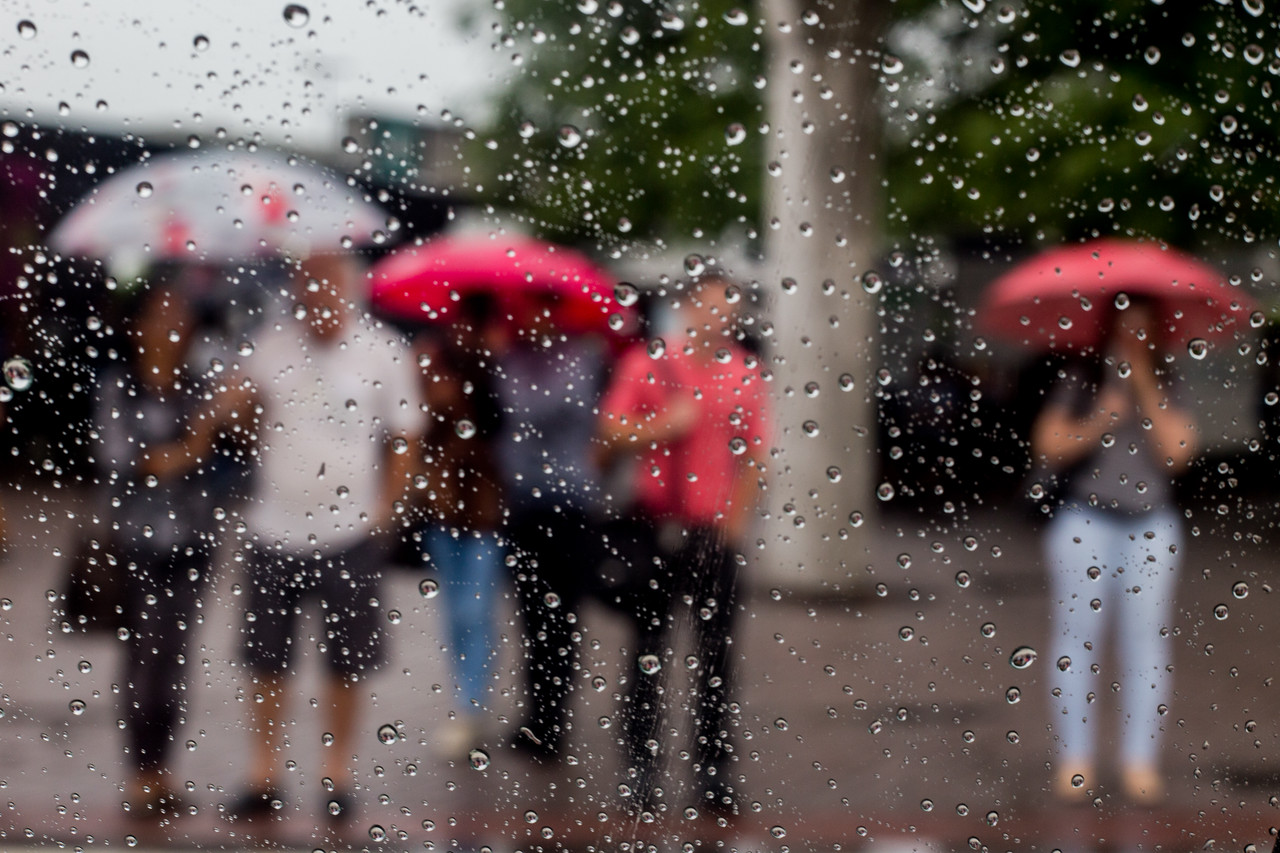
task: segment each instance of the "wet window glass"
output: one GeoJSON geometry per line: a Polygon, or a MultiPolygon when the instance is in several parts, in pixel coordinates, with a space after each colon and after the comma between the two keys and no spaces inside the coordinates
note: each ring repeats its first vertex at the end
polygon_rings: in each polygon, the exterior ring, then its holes
{"type": "Polygon", "coordinates": [[[0,840],[40,848],[554,850],[1264,850],[1276,845],[1272,627],[1278,422],[1276,16],[1261,0],[1077,2],[960,0],[458,0],[115,5],[14,0],[0,24],[0,627],[0,840]]]}

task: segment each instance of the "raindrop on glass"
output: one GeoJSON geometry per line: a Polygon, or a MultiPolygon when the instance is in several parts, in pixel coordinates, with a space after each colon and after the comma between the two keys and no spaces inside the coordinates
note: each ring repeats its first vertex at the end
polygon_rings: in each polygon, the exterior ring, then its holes
{"type": "Polygon", "coordinates": [[[297,28],[305,26],[309,21],[310,15],[309,10],[305,6],[298,4],[287,4],[283,10],[283,17],[285,21],[289,26],[297,28]]]}
{"type": "Polygon", "coordinates": [[[6,360],[3,365],[3,373],[6,384],[14,391],[20,392],[28,390],[34,382],[34,375],[30,362],[23,357],[15,356],[6,360]]]}
{"type": "Polygon", "coordinates": [[[1009,662],[1012,667],[1020,670],[1028,668],[1036,660],[1037,656],[1036,650],[1028,646],[1020,646],[1014,650],[1009,659],[1009,662]]]}
{"type": "Polygon", "coordinates": [[[399,734],[395,725],[389,723],[381,725],[377,731],[378,740],[382,743],[388,745],[395,743],[398,738],[399,734]]]}

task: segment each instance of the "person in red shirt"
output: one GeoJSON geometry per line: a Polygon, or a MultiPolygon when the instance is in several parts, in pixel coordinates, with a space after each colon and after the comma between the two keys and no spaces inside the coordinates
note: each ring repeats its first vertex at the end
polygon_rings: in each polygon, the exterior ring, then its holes
{"type": "Polygon", "coordinates": [[[615,456],[630,451],[638,456],[631,511],[653,538],[650,548],[629,548],[632,554],[652,553],[662,569],[632,591],[630,604],[639,631],[638,668],[627,719],[636,805],[643,810],[656,806],[659,700],[657,669],[665,653],[665,637],[679,620],[689,623],[697,657],[698,693],[695,732],[695,766],[706,809],[734,813],[738,804],[728,766],[733,750],[728,729],[732,671],[732,634],[740,557],[761,489],[768,430],[767,398],[754,356],[736,341],[738,307],[742,297],[736,285],[722,278],[706,278],[693,285],[678,306],[681,332],[654,356],[655,347],[637,348],[622,358],[600,407],[600,435],[615,456]]]}

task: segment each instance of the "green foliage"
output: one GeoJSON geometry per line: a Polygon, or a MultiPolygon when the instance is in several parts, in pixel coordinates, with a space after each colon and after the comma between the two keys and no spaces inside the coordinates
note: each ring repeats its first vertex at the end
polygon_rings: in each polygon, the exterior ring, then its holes
{"type": "Polygon", "coordinates": [[[1276,88],[1280,67],[1275,15],[1264,12],[1261,0],[1161,2],[1146,0],[1027,0],[1015,6],[935,0],[898,4],[901,17],[888,37],[887,50],[900,50],[905,70],[884,76],[893,141],[886,173],[892,225],[904,237],[962,232],[1014,239],[1062,239],[1098,234],[1150,235],[1183,245],[1273,239],[1278,234],[1276,88]],[[945,50],[912,54],[910,46],[928,43],[940,38],[945,50]]]}
{"type": "Polygon", "coordinates": [[[762,96],[756,82],[764,68],[762,27],[742,0],[696,0],[681,4],[632,0],[505,0],[503,46],[520,66],[502,100],[495,124],[481,133],[472,156],[485,202],[516,211],[549,238],[610,243],[621,237],[664,240],[717,235],[729,227],[753,231],[761,216],[762,96]]]}

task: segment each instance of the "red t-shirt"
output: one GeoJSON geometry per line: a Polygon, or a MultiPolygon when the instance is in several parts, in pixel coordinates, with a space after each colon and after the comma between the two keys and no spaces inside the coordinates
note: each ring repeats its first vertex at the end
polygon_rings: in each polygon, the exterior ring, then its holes
{"type": "Polygon", "coordinates": [[[758,373],[747,364],[752,357],[738,345],[724,344],[725,361],[688,357],[672,346],[663,357],[654,360],[642,346],[627,353],[615,369],[612,382],[600,406],[602,417],[625,418],[631,423],[643,420],[645,414],[661,411],[683,396],[695,403],[698,412],[695,426],[679,437],[660,443],[654,450],[647,441],[637,443],[643,453],[635,485],[635,503],[643,511],[693,524],[718,524],[729,509],[737,477],[751,475],[743,469],[742,458],[748,455],[758,456],[767,441],[767,397],[758,373]]]}

